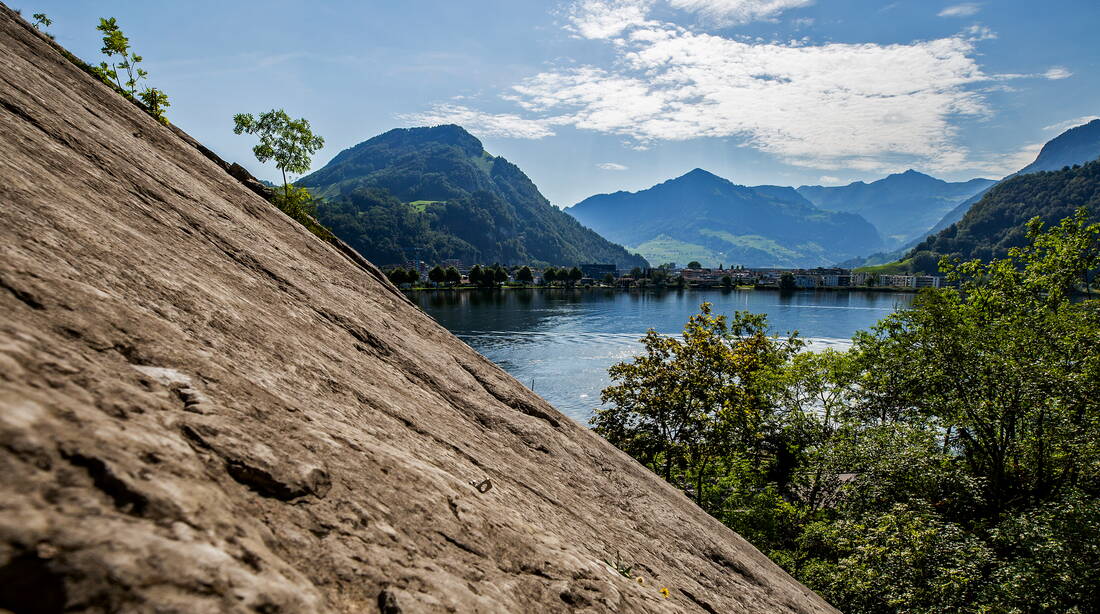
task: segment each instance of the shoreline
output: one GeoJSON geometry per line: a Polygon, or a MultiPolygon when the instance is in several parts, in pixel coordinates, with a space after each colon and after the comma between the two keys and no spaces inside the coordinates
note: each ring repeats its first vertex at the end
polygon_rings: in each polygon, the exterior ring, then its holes
{"type": "Polygon", "coordinates": [[[925,288],[889,287],[828,287],[800,288],[785,290],[770,286],[738,286],[728,287],[714,286],[702,287],[698,286],[672,287],[634,287],[624,288],[609,286],[552,287],[533,285],[523,286],[502,286],[489,288],[472,286],[442,287],[421,287],[399,288],[403,292],[411,293],[426,292],[450,292],[481,291],[487,292],[525,290],[556,291],[595,291],[646,292],[716,291],[728,292],[741,291],[759,291],[789,294],[815,292],[861,292],[914,294],[925,288]]]}

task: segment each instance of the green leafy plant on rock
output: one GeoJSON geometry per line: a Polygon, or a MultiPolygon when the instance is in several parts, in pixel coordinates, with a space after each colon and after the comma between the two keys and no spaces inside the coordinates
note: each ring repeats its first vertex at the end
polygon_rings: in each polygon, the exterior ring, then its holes
{"type": "Polygon", "coordinates": [[[157,88],[147,87],[138,91],[142,82],[147,80],[148,73],[139,65],[144,59],[133,51],[129,40],[121,30],[115,18],[100,18],[100,22],[96,29],[103,34],[101,51],[108,59],[92,69],[104,82],[115,87],[121,94],[134,101],[140,102],[148,113],[164,124],[168,122],[163,110],[170,105],[167,95],[157,88]]]}

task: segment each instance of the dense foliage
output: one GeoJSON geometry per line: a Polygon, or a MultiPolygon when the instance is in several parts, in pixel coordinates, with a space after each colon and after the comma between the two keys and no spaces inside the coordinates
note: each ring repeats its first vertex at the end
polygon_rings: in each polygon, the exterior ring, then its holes
{"type": "MultiPolygon", "coordinates": [[[[1100,160],[1079,166],[1067,167],[1061,170],[1020,175],[1004,181],[988,191],[982,199],[973,206],[959,222],[930,237],[914,248],[909,255],[910,269],[929,272],[934,270],[940,256],[945,255],[988,260],[995,257],[1003,257],[1010,248],[1024,245],[1027,239],[1023,223],[1036,215],[1046,223],[1053,223],[1073,213],[1076,207],[1083,206],[1100,213],[1100,160]]],[[[1093,219],[1100,220],[1100,214],[1093,219]]]]}
{"type": "Polygon", "coordinates": [[[1011,248],[1004,260],[944,263],[959,288],[922,291],[912,305],[856,336],[849,352],[804,352],[798,336],[768,336],[764,317],[741,312],[729,318],[711,313],[708,304],[689,321],[681,338],[646,335],[644,354],[610,369],[613,383],[602,396],[609,405],[592,419],[596,431],[683,490],[709,512],[744,536],[801,580],[847,613],[1100,612],[1100,311],[1094,303],[1069,300],[1084,272],[1100,266],[1100,228],[1081,211],[1050,230],[1037,219],[1028,224],[1028,246],[1011,248]]]}
{"type": "Polygon", "coordinates": [[[483,150],[481,142],[458,126],[393,130],[340,153],[327,166],[298,181],[329,201],[319,210],[323,222],[366,257],[381,264],[402,262],[417,258],[431,262],[455,258],[464,262],[499,262],[506,265],[545,264],[615,263],[623,267],[648,265],[645,260],[608,241],[549,203],[520,168],[483,150]]]}

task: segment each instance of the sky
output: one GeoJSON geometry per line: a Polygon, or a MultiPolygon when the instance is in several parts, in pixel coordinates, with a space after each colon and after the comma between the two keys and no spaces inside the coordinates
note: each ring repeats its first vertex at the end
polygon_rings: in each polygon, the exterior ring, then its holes
{"type": "Polygon", "coordinates": [[[239,162],[260,178],[279,180],[278,170],[253,159],[251,137],[232,134],[233,114],[279,108],[309,121],[326,146],[313,157],[315,171],[344,149],[396,127],[458,123],[480,138],[489,152],[515,162],[556,206],[567,207],[595,193],[642,189],[700,167],[742,185],[835,185],[872,180],[911,168],[951,181],[1007,175],[1032,161],[1042,144],[1067,128],[1100,116],[1100,3],[1095,0],[989,0],[974,2],[927,0],[587,0],[219,1],[5,0],[25,14],[44,12],[55,22],[48,30],[68,49],[93,64],[101,60],[98,17],[115,17],[149,72],[149,83],[170,95],[169,119],[229,161],[239,162]]]}

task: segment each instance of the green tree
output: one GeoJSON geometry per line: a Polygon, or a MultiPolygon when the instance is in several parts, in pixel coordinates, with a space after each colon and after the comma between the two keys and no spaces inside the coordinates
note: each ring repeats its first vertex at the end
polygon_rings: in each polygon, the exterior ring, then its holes
{"type": "Polygon", "coordinates": [[[143,103],[150,115],[151,115],[163,124],[167,124],[168,120],[165,114],[165,110],[170,104],[167,94],[157,88],[149,87],[138,94],[139,100],[143,103]]]}
{"type": "Polygon", "coordinates": [[[525,265],[518,270],[517,276],[517,280],[525,284],[529,284],[533,281],[534,277],[530,267],[525,265]]]}
{"type": "Polygon", "coordinates": [[[643,273],[640,267],[633,267],[630,272],[631,279],[637,280],[642,277],[643,273]]]}
{"type": "MultiPolygon", "coordinates": [[[[147,80],[148,73],[139,65],[144,59],[132,50],[129,40],[120,29],[116,19],[112,18],[100,18],[97,28],[103,35],[101,52],[108,57],[108,61],[101,62],[99,66],[92,69],[107,83],[113,85],[126,97],[139,101],[152,116],[162,123],[168,124],[164,111],[170,104],[167,94],[157,88],[149,87],[139,90],[140,83],[147,80]]],[[[36,26],[40,23],[47,26],[53,23],[43,14],[35,14],[36,26]]]]}
{"type": "Polygon", "coordinates": [[[440,284],[444,282],[446,278],[446,274],[444,270],[439,265],[435,265],[428,273],[428,278],[432,283],[436,284],[440,284]]]}
{"type": "Polygon", "coordinates": [[[470,283],[476,286],[482,285],[484,273],[481,266],[475,264],[468,273],[468,278],[470,283]]]}
{"type": "Polygon", "coordinates": [[[570,285],[574,285],[584,277],[583,274],[578,267],[574,266],[569,270],[568,275],[568,280],[570,285]]]}
{"type": "Polygon", "coordinates": [[[702,264],[698,261],[692,260],[694,261],[689,262],[686,268],[689,269],[703,269],[702,264]]]}
{"type": "Polygon", "coordinates": [[[559,270],[552,266],[546,268],[543,272],[543,278],[546,284],[552,285],[554,281],[558,280],[559,270]]]}
{"type": "Polygon", "coordinates": [[[726,288],[732,287],[733,283],[732,278],[728,275],[724,275],[721,279],[721,285],[726,288]]]}
{"type": "Polygon", "coordinates": [[[461,274],[456,267],[451,266],[446,269],[445,274],[445,279],[448,284],[455,285],[461,282],[461,274]]]}
{"type": "Polygon", "coordinates": [[[405,269],[399,267],[391,270],[386,274],[392,283],[399,286],[407,281],[405,269]]]}
{"type": "Polygon", "coordinates": [[[493,279],[494,283],[499,284],[506,282],[509,278],[508,272],[502,267],[498,265],[493,270],[493,279]]]}
{"type": "Polygon", "coordinates": [[[603,282],[608,285],[615,285],[615,276],[611,273],[606,273],[603,279],[603,282]]]}
{"type": "Polygon", "coordinates": [[[421,277],[419,270],[414,267],[407,270],[405,274],[405,283],[415,284],[419,282],[421,277]]]}
{"type": "Polygon", "coordinates": [[[311,163],[311,156],[323,146],[324,138],[313,134],[308,121],[304,118],[292,119],[282,108],[263,113],[257,118],[250,114],[238,114],[234,116],[234,134],[245,133],[259,135],[260,143],[253,147],[254,154],[261,163],[274,160],[278,169],[282,172],[284,192],[289,198],[290,186],[287,179],[287,173],[301,174],[308,171],[311,163]]]}
{"type": "Polygon", "coordinates": [[[53,21],[44,13],[35,13],[32,15],[33,21],[33,25],[36,30],[43,30],[52,25],[53,21]]]}
{"type": "Polygon", "coordinates": [[[794,275],[789,272],[783,272],[780,277],[779,286],[781,290],[787,291],[796,289],[796,283],[794,275]]]}

